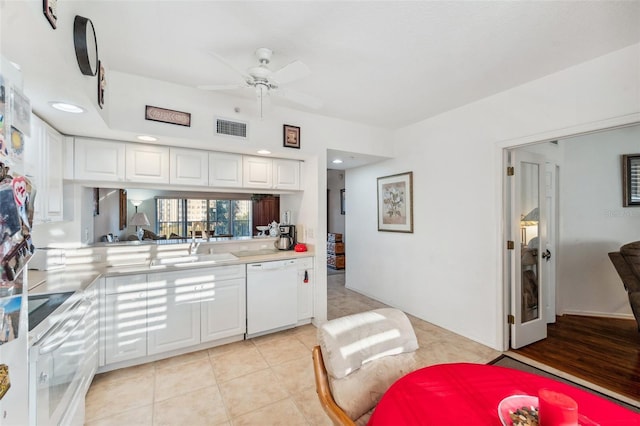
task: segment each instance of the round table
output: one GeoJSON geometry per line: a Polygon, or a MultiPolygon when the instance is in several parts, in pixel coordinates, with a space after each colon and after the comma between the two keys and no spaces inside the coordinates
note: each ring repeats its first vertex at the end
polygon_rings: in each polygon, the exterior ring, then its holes
{"type": "Polygon", "coordinates": [[[599,425],[640,425],[640,415],[608,400],[588,392],[552,379],[509,368],[490,365],[465,363],[452,363],[435,365],[417,370],[401,378],[392,385],[380,400],[368,424],[372,426],[429,425],[456,425],[491,426],[502,425],[496,408],[503,398],[513,395],[528,395],[537,396],[539,389],[546,388],[568,395],[577,402],[581,424],[589,424],[588,419],[599,425]]]}

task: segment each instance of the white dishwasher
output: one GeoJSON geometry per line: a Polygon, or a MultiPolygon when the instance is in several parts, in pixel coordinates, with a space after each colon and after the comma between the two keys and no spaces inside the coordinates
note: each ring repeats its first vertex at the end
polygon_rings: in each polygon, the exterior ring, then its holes
{"type": "Polygon", "coordinates": [[[293,327],[297,325],[297,271],[300,260],[291,259],[285,260],[247,264],[247,339],[271,332],[293,327]]]}

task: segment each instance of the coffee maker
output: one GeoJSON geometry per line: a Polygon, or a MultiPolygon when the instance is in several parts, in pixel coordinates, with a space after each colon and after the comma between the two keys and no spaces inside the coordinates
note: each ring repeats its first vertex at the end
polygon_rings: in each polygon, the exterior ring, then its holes
{"type": "Polygon", "coordinates": [[[294,225],[279,225],[279,238],[276,243],[276,247],[281,250],[292,250],[296,243],[296,233],[294,225]]]}

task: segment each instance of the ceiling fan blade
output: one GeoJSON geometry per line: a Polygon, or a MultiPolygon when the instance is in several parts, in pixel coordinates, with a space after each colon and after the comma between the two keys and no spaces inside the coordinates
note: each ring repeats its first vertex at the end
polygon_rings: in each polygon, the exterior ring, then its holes
{"type": "Polygon", "coordinates": [[[272,78],[279,83],[285,83],[297,80],[311,74],[311,72],[307,65],[297,60],[292,62],[276,71],[272,74],[272,78]]]}
{"type": "Polygon", "coordinates": [[[233,84],[213,85],[205,85],[197,86],[198,89],[207,90],[231,90],[241,88],[250,87],[246,84],[242,84],[241,83],[237,84],[233,84]]]}
{"type": "Polygon", "coordinates": [[[232,70],[241,75],[244,80],[251,80],[251,76],[245,71],[238,68],[233,64],[225,58],[212,51],[210,51],[206,52],[222,63],[232,70]]]}
{"type": "Polygon", "coordinates": [[[323,104],[321,100],[317,98],[310,95],[288,89],[285,90],[281,89],[277,89],[274,93],[284,98],[296,103],[310,108],[317,109],[321,108],[323,104]]]}

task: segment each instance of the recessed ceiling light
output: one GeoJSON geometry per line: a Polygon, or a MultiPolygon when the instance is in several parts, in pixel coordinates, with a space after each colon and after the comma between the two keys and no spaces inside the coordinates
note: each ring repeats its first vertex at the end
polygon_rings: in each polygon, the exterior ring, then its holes
{"type": "Polygon", "coordinates": [[[335,159],[331,162],[335,164],[340,164],[344,162],[340,159],[335,159]]]}
{"type": "Polygon", "coordinates": [[[262,155],[266,155],[271,154],[271,152],[267,150],[263,149],[259,150],[258,149],[257,153],[262,155]]]}
{"type": "Polygon", "coordinates": [[[137,136],[137,138],[138,140],[150,142],[156,141],[159,140],[155,137],[147,135],[139,135],[141,136],[137,136]]]}
{"type": "Polygon", "coordinates": [[[53,108],[64,112],[75,113],[77,114],[85,112],[85,109],[76,105],[64,102],[50,102],[50,104],[53,108]]]}

